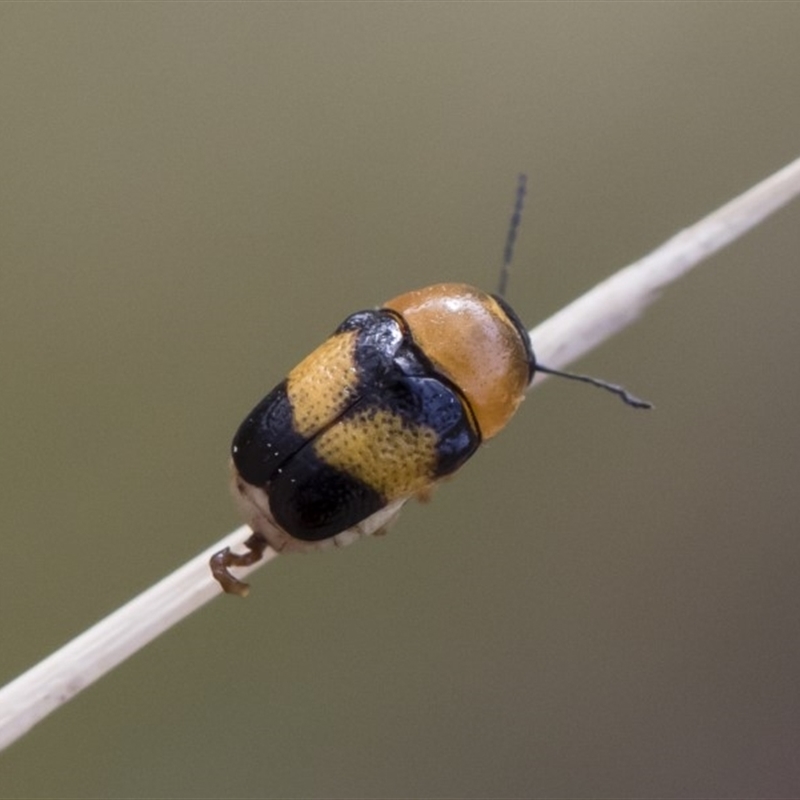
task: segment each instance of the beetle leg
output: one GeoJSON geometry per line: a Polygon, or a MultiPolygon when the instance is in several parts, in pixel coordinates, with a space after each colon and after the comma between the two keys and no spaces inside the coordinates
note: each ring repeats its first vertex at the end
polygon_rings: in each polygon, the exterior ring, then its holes
{"type": "Polygon", "coordinates": [[[231,552],[227,547],[212,556],[209,563],[213,577],[217,580],[224,592],[245,597],[249,591],[249,585],[233,576],[229,571],[229,567],[246,567],[256,563],[262,559],[264,551],[268,545],[266,538],[258,532],[254,532],[244,543],[248,551],[240,554],[231,552]]]}

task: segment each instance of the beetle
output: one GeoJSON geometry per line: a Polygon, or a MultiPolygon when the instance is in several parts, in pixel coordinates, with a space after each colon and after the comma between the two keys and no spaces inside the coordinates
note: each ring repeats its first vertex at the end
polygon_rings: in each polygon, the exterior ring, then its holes
{"type": "Polygon", "coordinates": [[[296,366],[244,419],[234,437],[231,449],[234,493],[253,532],[242,555],[223,549],[211,558],[212,573],[227,593],[245,594],[248,586],[231,575],[228,568],[256,563],[268,545],[279,552],[310,551],[346,545],[361,537],[383,533],[409,498],[427,498],[438,482],[456,472],[484,442],[498,433],[515,413],[537,371],[588,382],[613,392],[633,407],[650,407],[618,386],[581,375],[557,371],[537,363],[526,328],[502,296],[525,192],[525,181],[522,175],[506,246],[499,293],[490,294],[466,284],[442,283],[403,294],[374,309],[351,313],[320,346],[296,366]]]}

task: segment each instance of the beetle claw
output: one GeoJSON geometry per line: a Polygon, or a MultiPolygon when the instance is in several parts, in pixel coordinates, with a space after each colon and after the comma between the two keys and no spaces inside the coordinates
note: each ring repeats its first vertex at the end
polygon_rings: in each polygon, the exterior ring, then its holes
{"type": "Polygon", "coordinates": [[[213,555],[209,562],[212,574],[218,582],[225,593],[237,595],[243,597],[247,596],[249,589],[249,584],[240,580],[232,575],[229,570],[230,567],[245,567],[250,566],[260,561],[267,546],[267,541],[262,534],[255,532],[244,542],[247,552],[239,554],[231,552],[230,548],[224,548],[213,555]]]}

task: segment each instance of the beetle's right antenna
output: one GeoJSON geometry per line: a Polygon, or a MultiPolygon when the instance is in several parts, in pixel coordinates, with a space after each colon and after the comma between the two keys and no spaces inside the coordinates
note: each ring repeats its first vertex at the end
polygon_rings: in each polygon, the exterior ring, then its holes
{"type": "Polygon", "coordinates": [[[537,363],[535,367],[535,371],[569,379],[587,383],[599,388],[604,389],[616,395],[622,399],[624,403],[635,408],[650,409],[654,406],[650,402],[643,400],[631,394],[621,386],[588,376],[580,374],[561,371],[547,367],[537,363]]]}
{"type": "Polygon", "coordinates": [[[511,262],[513,258],[514,248],[520,224],[526,190],[527,178],[525,174],[519,173],[515,203],[510,223],[503,254],[503,262],[500,275],[497,294],[504,298],[507,287],[511,262]]]}

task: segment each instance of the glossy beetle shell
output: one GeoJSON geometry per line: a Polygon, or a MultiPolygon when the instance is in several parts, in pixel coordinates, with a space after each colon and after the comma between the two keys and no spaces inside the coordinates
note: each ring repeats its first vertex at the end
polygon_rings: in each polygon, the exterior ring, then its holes
{"type": "Polygon", "coordinates": [[[526,331],[505,302],[464,284],[441,284],[398,296],[378,310],[353,313],[252,410],[238,430],[232,444],[235,489],[250,525],[276,550],[306,550],[345,544],[362,535],[376,533],[385,528],[409,497],[426,495],[439,480],[455,472],[483,442],[506,424],[523,398],[535,365],[526,331]]]}

